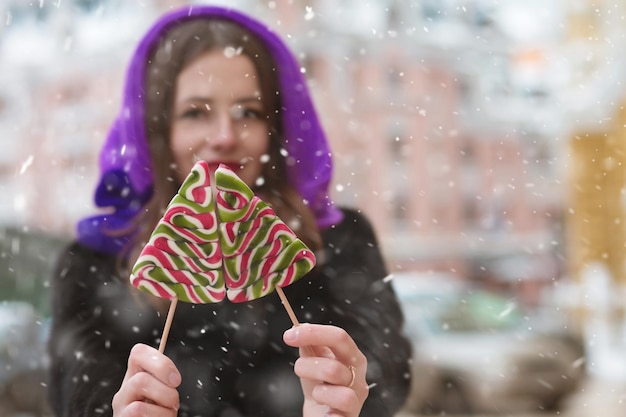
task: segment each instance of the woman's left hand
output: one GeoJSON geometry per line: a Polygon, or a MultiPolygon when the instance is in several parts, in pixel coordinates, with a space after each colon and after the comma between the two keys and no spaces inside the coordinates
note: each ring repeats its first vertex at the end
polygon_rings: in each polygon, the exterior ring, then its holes
{"type": "Polygon", "coordinates": [[[303,408],[303,417],[324,417],[328,416],[357,417],[368,395],[369,388],[365,378],[367,367],[367,360],[354,341],[344,329],[335,326],[314,324],[303,324],[285,331],[283,339],[287,345],[300,348],[300,358],[296,361],[294,369],[296,375],[300,378],[305,400],[303,408]]]}

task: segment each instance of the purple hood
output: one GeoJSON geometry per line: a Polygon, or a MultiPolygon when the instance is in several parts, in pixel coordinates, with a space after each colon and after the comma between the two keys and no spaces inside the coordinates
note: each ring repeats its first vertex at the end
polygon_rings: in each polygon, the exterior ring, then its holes
{"type": "Polygon", "coordinates": [[[81,220],[77,227],[79,241],[94,249],[111,253],[119,253],[129,238],[131,221],[151,196],[153,184],[151,165],[144,124],[144,102],[146,62],[160,36],[172,26],[186,20],[210,17],[228,19],[246,27],[266,43],[276,62],[279,73],[283,113],[284,146],[295,163],[288,166],[288,179],[308,203],[314,214],[320,228],[326,228],[341,221],[342,215],[329,198],[329,186],[332,174],[332,163],[329,146],[319,121],[298,62],[285,44],[275,32],[264,24],[232,9],[219,7],[194,5],[185,7],[164,15],[150,28],[137,47],[128,67],[122,107],[109,132],[100,154],[100,177],[95,192],[95,203],[98,207],[107,208],[107,213],[81,220]]]}

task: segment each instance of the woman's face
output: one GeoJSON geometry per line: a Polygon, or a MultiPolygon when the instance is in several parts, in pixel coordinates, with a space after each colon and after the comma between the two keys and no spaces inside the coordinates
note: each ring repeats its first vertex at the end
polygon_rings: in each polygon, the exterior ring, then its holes
{"type": "MultiPolygon", "coordinates": [[[[219,163],[224,163],[231,167],[246,184],[253,188],[261,174],[262,162],[266,160],[269,147],[269,128],[265,117],[266,113],[261,96],[261,91],[256,71],[252,62],[247,56],[235,54],[228,56],[221,49],[201,55],[184,68],[177,78],[173,108],[170,140],[179,182],[183,181],[197,160],[207,161],[213,173],[219,163]]],[[[235,51],[227,47],[226,52],[235,51]]]]}

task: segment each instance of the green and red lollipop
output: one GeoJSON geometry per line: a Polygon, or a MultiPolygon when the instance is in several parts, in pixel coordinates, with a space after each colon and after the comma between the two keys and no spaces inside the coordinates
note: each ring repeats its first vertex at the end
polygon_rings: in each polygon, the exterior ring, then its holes
{"type": "Polygon", "coordinates": [[[170,299],[171,303],[159,350],[163,351],[178,299],[191,303],[210,303],[222,301],[226,296],[230,301],[239,303],[253,300],[277,291],[294,324],[299,324],[281,288],[301,278],[315,266],[315,256],[285,223],[278,217],[270,206],[255,195],[251,189],[227,166],[222,165],[215,171],[216,205],[211,190],[209,165],[200,160],[194,166],[177,193],[169,203],[163,216],[158,223],[132,269],[131,283],[140,290],[162,298],[170,299]]]}

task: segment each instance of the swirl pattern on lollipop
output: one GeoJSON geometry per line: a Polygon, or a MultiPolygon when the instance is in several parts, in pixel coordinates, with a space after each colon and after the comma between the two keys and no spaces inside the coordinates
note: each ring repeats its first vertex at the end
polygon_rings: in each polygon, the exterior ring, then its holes
{"type": "Polygon", "coordinates": [[[278,217],[270,206],[259,198],[227,165],[220,165],[215,174],[217,194],[216,199],[217,213],[219,220],[219,235],[224,267],[223,271],[228,299],[234,302],[244,302],[262,297],[272,292],[277,286],[284,287],[294,282],[310,271],[315,265],[315,256],[285,223],[278,217]]]}
{"type": "Polygon", "coordinates": [[[135,287],[159,297],[194,303],[206,303],[219,302],[227,296],[232,302],[243,302],[262,297],[272,292],[277,286],[282,287],[289,285],[309,272],[315,265],[315,256],[286,224],[278,217],[270,206],[255,195],[251,189],[227,166],[222,165],[216,170],[215,179],[217,192],[215,204],[211,190],[208,163],[201,161],[196,163],[178,192],[170,202],[135,264],[131,276],[131,282],[135,287]]]}
{"type": "Polygon", "coordinates": [[[131,282],[135,287],[162,298],[177,298],[182,301],[193,303],[211,303],[223,300],[226,292],[222,270],[222,257],[219,243],[217,219],[215,215],[213,195],[211,190],[208,164],[202,161],[196,163],[177,193],[169,203],[163,216],[155,228],[147,244],[143,249],[132,270],[131,282]]]}

